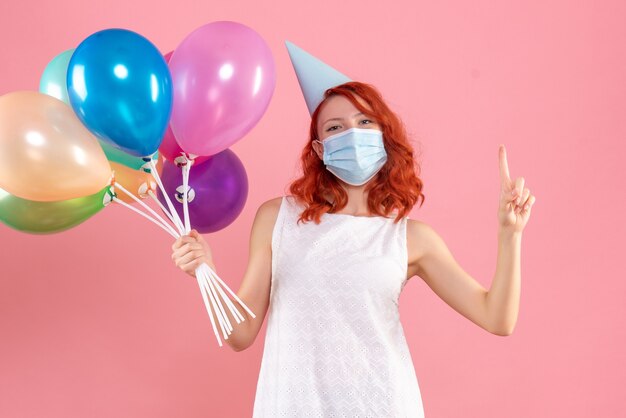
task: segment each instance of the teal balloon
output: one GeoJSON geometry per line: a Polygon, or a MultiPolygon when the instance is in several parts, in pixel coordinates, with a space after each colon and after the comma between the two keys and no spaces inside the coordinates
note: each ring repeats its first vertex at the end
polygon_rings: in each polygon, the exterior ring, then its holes
{"type": "Polygon", "coordinates": [[[72,55],[75,49],[73,48],[59,54],[48,63],[40,79],[39,88],[39,92],[52,96],[70,105],[67,88],[67,69],[72,55]]]}
{"type": "Polygon", "coordinates": [[[0,189],[0,221],[13,229],[23,232],[34,234],[48,234],[61,232],[79,225],[100,211],[104,206],[105,196],[110,194],[110,186],[108,185],[97,193],[87,196],[61,201],[41,202],[20,198],[0,189]]]}
{"type": "Polygon", "coordinates": [[[67,69],[67,86],[70,104],[79,118],[88,129],[101,139],[129,154],[139,157],[151,156],[159,147],[168,125],[172,107],[172,81],[168,66],[161,52],[146,38],[134,32],[124,29],[107,29],[92,34],[80,43],[72,55],[67,69]]]}
{"type": "MultiPolygon", "coordinates": [[[[136,170],[140,170],[148,161],[143,157],[138,157],[127,153],[117,148],[103,140],[99,140],[100,145],[101,145],[106,156],[109,161],[124,165],[128,167],[136,170]]],[[[155,164],[158,161],[159,155],[158,151],[151,156],[151,159],[155,161],[155,164]]]]}

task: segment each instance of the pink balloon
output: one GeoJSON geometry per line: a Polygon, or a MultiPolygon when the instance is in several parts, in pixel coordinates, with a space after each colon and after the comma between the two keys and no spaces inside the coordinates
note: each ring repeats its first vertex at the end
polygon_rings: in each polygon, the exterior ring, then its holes
{"type": "MultiPolygon", "coordinates": [[[[175,163],[175,160],[181,156],[181,152],[184,152],[176,140],[171,128],[171,125],[168,124],[166,131],[160,146],[159,147],[159,152],[168,160],[175,163]]],[[[195,158],[194,164],[197,165],[205,161],[210,157],[207,156],[199,156],[195,158]]],[[[169,66],[170,59],[174,51],[171,51],[163,56],[169,66]]]]}
{"type": "Polygon", "coordinates": [[[170,123],[175,139],[183,150],[189,153],[205,156],[213,155],[229,147],[240,139],[254,127],[268,107],[275,85],[276,77],[273,56],[265,41],[252,29],[242,24],[229,21],[211,22],[200,27],[187,36],[173,52],[169,63],[174,91],[173,105],[170,123]]]}

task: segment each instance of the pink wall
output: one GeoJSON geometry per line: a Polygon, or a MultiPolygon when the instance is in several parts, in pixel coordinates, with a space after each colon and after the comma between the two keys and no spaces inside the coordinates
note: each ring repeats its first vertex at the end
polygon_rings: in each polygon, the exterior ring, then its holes
{"type": "MultiPolygon", "coordinates": [[[[297,158],[305,139],[309,117],[283,43],[287,38],[356,79],[377,85],[421,145],[426,204],[411,215],[432,225],[443,236],[461,265],[487,288],[495,271],[498,188],[498,143],[506,144],[512,177],[523,176],[537,201],[523,239],[521,312],[514,334],[506,338],[488,334],[448,307],[418,278],[412,280],[401,295],[401,313],[428,417],[611,417],[623,414],[626,321],[624,268],[617,263],[625,232],[623,183],[626,89],[626,3],[621,1],[431,2],[330,1],[216,2],[181,0],[172,3],[118,0],[105,2],[4,0],[0,8],[0,94],[23,89],[36,90],[41,72],[51,58],[101,28],[122,27],[140,32],[167,53],[196,27],[214,20],[234,20],[251,26],[266,39],[276,57],[278,82],[272,104],[256,128],[232,148],[245,164],[250,180],[250,195],[243,213],[229,228],[208,236],[221,275],[236,290],[245,271],[250,227],[259,203],[282,194],[297,171],[297,158]]],[[[170,258],[171,238],[153,225],[120,207],[108,207],[89,221],[65,233],[43,237],[22,234],[0,224],[0,417],[250,417],[266,329],[250,349],[239,353],[217,346],[196,283],[176,269],[170,258]]]]}

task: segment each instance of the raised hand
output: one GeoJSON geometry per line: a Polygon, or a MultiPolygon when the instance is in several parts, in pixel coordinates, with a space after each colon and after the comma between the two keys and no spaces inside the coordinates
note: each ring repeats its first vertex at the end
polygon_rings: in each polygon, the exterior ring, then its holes
{"type": "Polygon", "coordinates": [[[505,147],[502,143],[499,147],[499,159],[501,186],[498,213],[498,219],[500,228],[508,230],[512,232],[522,232],[530,216],[531,209],[536,199],[534,195],[531,195],[529,190],[525,185],[525,181],[523,177],[518,177],[513,181],[510,177],[507,160],[505,147]]]}

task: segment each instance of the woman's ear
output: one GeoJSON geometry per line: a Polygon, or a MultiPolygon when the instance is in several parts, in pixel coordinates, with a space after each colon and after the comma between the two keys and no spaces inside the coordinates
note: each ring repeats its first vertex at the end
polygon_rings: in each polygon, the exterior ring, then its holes
{"type": "Polygon", "coordinates": [[[312,145],[313,149],[321,160],[323,160],[323,146],[316,140],[312,142],[312,145]]]}

